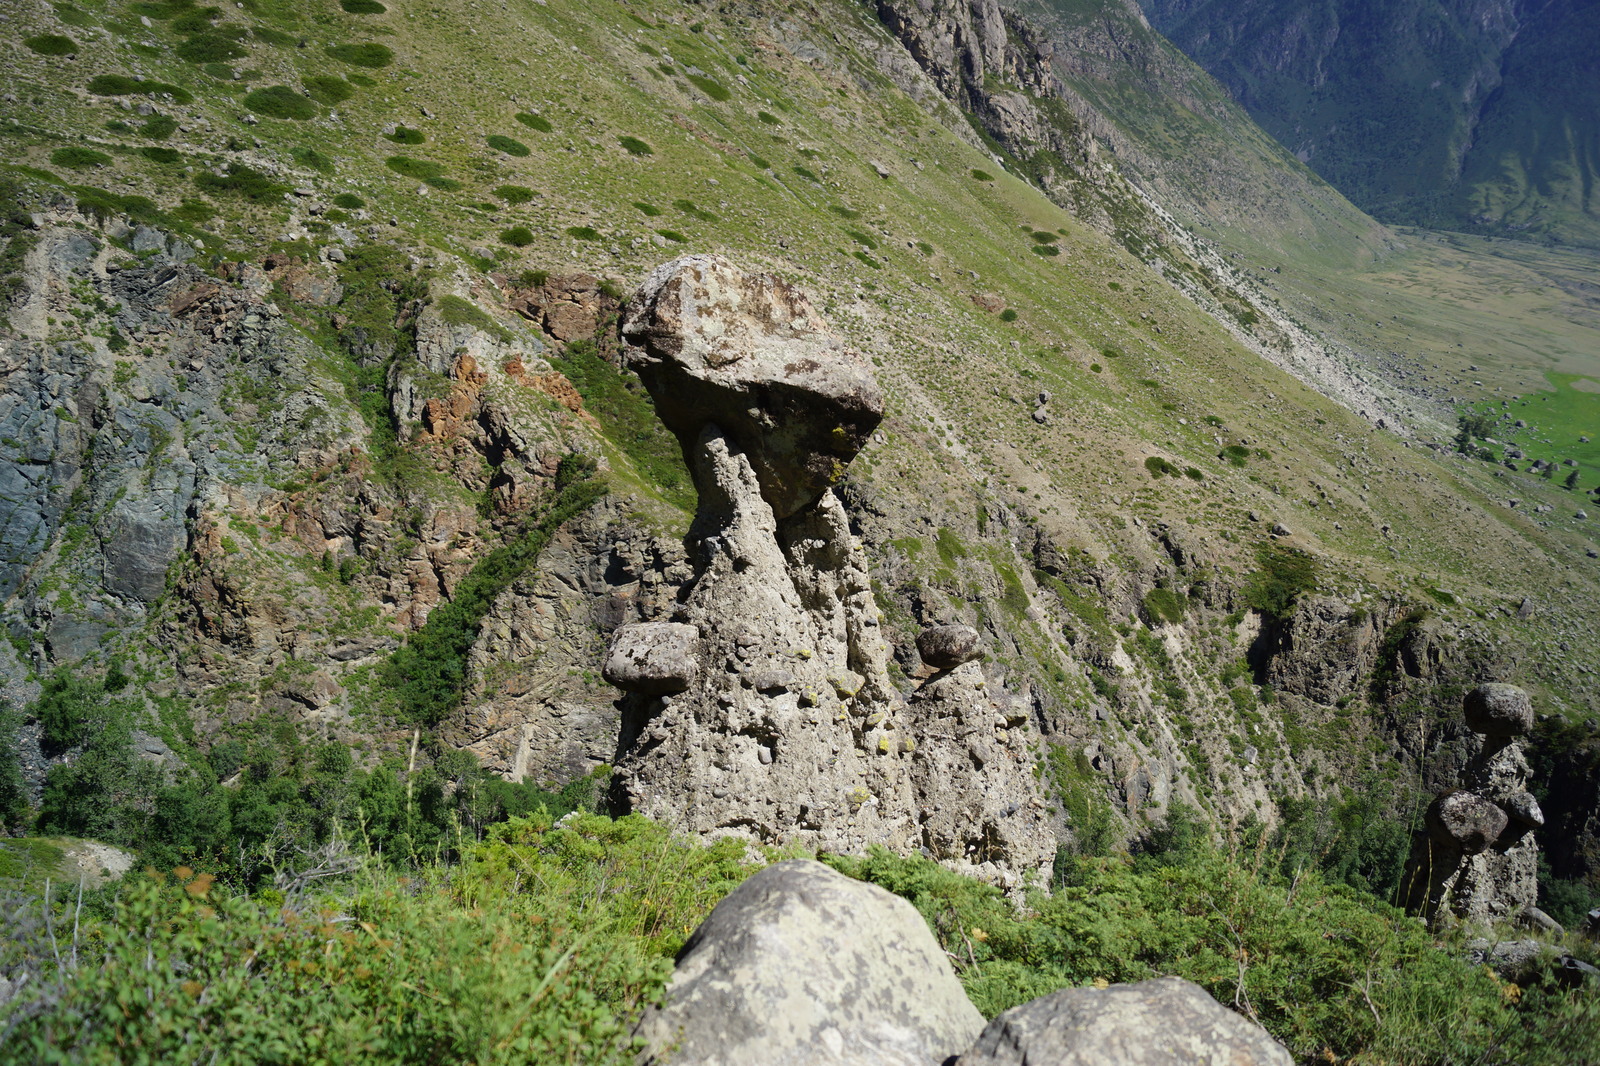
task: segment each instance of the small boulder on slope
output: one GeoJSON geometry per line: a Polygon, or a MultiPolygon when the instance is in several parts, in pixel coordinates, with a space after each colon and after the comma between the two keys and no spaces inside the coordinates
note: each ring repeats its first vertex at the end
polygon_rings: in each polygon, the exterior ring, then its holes
{"type": "Polygon", "coordinates": [[[935,1066],[966,1048],[983,1027],[983,1018],[967,998],[939,944],[913,905],[881,888],[852,879],[812,860],[782,862],[759,872],[719,903],[681,950],[664,1007],[649,1011],[639,1025],[647,1046],[639,1062],[644,1066],[935,1066]]]}
{"type": "Polygon", "coordinates": [[[1292,1056],[1261,1027],[1219,1005],[1203,988],[1189,981],[1170,977],[1099,989],[1073,988],[1050,994],[1004,1012],[989,1023],[971,1049],[958,1059],[959,1066],[1243,1066],[1292,1066],[1292,1056]]]}

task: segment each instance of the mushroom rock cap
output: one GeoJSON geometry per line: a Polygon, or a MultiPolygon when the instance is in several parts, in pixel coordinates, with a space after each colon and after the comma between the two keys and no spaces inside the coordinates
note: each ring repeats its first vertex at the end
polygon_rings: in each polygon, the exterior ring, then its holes
{"type": "Polygon", "coordinates": [[[775,275],[743,272],[720,255],[693,255],[658,266],[630,298],[620,332],[632,348],[627,359],[649,389],[661,419],[690,453],[707,423],[717,425],[746,451],[756,472],[762,495],[780,520],[802,510],[833,485],[882,419],[884,399],[867,360],[826,325],[803,294],[775,275]]]}

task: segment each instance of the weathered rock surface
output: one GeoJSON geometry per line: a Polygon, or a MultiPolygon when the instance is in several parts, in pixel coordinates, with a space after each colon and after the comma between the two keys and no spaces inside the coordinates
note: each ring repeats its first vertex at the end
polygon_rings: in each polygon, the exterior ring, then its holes
{"type": "Polygon", "coordinates": [[[602,673],[607,681],[627,691],[656,696],[680,692],[687,688],[699,674],[700,666],[695,652],[700,633],[695,626],[672,622],[641,622],[621,626],[613,636],[602,673]]]}
{"type": "Polygon", "coordinates": [[[1526,735],[1532,730],[1534,719],[1532,700],[1526,691],[1514,685],[1499,683],[1485,683],[1469,691],[1464,702],[1464,713],[1467,726],[1475,732],[1495,737],[1509,737],[1526,735]]]}
{"type": "Polygon", "coordinates": [[[753,876],[716,906],[681,951],[664,1006],[647,1014],[639,1027],[648,1044],[641,1063],[697,1066],[933,1066],[960,1052],[983,1027],[983,1018],[969,1002],[946,957],[918,912],[907,902],[878,887],[855,881],[814,861],[798,860],[777,864],[753,876]]]}
{"type": "Polygon", "coordinates": [[[980,653],[978,645],[979,635],[974,628],[963,625],[944,625],[925,630],[917,636],[917,649],[922,661],[938,670],[948,670],[977,658],[980,653]]]}
{"type": "Polygon", "coordinates": [[[1437,798],[1425,812],[1425,821],[1435,842],[1451,846],[1467,855],[1475,855],[1485,850],[1499,838],[1509,821],[1506,813],[1493,803],[1471,792],[1462,790],[1447,793],[1437,798]]]}
{"type": "Polygon", "coordinates": [[[691,455],[708,423],[716,425],[747,454],[764,497],[780,520],[813,503],[839,476],[882,419],[883,399],[866,359],[826,326],[805,297],[774,275],[743,273],[721,255],[696,255],[674,260],[655,269],[630,300],[621,333],[635,347],[628,358],[653,395],[659,415],[691,455]]]}
{"type": "Polygon", "coordinates": [[[1197,984],[1171,977],[1100,989],[1080,988],[1063,990],[1007,1011],[990,1022],[972,1048],[958,1059],[959,1066],[1242,1066],[1291,1066],[1291,1055],[1260,1027],[1221,1006],[1197,984]]]}

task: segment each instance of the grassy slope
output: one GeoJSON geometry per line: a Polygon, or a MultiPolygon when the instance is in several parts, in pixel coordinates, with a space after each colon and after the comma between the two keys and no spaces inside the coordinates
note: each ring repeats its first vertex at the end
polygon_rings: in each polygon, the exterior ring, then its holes
{"type": "MultiPolygon", "coordinates": [[[[345,15],[328,4],[263,0],[229,18],[306,38],[305,49],[254,41],[234,68],[255,74],[246,84],[217,80],[171,54],[177,39],[161,22],[146,30],[125,5],[84,0],[95,26],[68,29],[83,46],[75,60],[14,54],[7,59],[30,126],[4,138],[9,156],[48,171],[50,152],[81,137],[117,157],[117,167],[62,176],[160,200],[201,199],[181,172],[230,160],[286,167],[287,183],[367,199],[375,235],[481,260],[488,249],[502,268],[588,269],[633,285],[652,264],[680,251],[717,250],[797,278],[836,323],[880,362],[892,398],[885,445],[869,450],[861,475],[902,497],[925,491],[929,516],[969,514],[983,493],[1026,508],[1063,540],[1103,559],[1148,556],[1150,539],[1128,518],[1187,520],[1223,566],[1243,567],[1259,534],[1247,511],[1288,522],[1305,544],[1330,556],[1337,588],[1406,590],[1421,581],[1451,588],[1474,613],[1513,606],[1525,594],[1571,606],[1574,637],[1592,631],[1595,581],[1582,556],[1588,533],[1565,521],[1546,529],[1491,502],[1506,490],[1483,471],[1435,463],[1250,356],[1137,262],[987,161],[876,73],[869,52],[888,43],[866,11],[845,2],[802,5],[749,22],[691,5],[654,7],[645,19],[616,3],[396,4],[385,15],[345,15]],[[185,126],[165,143],[185,154],[177,165],[117,151],[141,139],[104,126],[129,114],[80,90],[99,73],[129,73],[186,86],[198,102],[171,110],[185,126]],[[375,81],[310,121],[244,120],[244,88],[352,72],[375,81]],[[324,46],[370,39],[395,50],[393,66],[363,70],[334,61],[324,46]],[[432,188],[384,167],[399,154],[439,164],[461,189],[432,188]],[[1217,460],[1218,440],[1249,439],[1274,455],[1240,471],[1217,460]],[[1142,461],[1155,452],[1205,472],[1205,481],[1151,478],[1142,461]],[[1015,401],[1043,388],[1056,394],[1048,427],[1015,401]],[[971,302],[976,293],[1000,294],[1021,316],[1009,324],[971,302]],[[1060,232],[1060,257],[1034,256],[1027,230],[1060,232]],[[525,185],[540,196],[514,209],[496,201],[494,188],[525,185]],[[381,135],[391,122],[422,130],[423,144],[400,146],[381,135]],[[531,152],[520,158],[489,148],[486,136],[519,139],[531,152]],[[528,226],[533,242],[513,249],[495,236],[512,225],[528,226]],[[692,68],[728,91],[719,102],[684,76],[692,68]],[[331,174],[294,161],[309,148],[331,159],[331,174]],[[553,128],[543,134],[516,121],[517,112],[538,112],[553,128]],[[631,154],[619,138],[642,139],[652,154],[631,154]],[[840,28],[839,38],[803,29],[821,22],[840,28]]],[[[267,238],[322,240],[292,204],[255,205],[217,193],[212,237],[244,252],[267,238]]],[[[1549,663],[1548,683],[1571,692],[1596,643],[1584,638],[1549,663]]],[[[1329,294],[1330,314],[1388,285],[1374,272],[1329,294]]],[[[1553,644],[1555,634],[1525,633],[1499,617],[1474,624],[1553,644]]],[[[1534,483],[1517,495],[1570,501],[1561,491],[1534,483]]],[[[43,33],[62,31],[47,8],[28,15],[43,33]]],[[[1449,293],[1468,266],[1427,283],[1449,293]]],[[[1418,299],[1417,318],[1450,314],[1418,299]]],[[[1368,269],[1396,271],[1400,255],[1368,269]]],[[[1303,289],[1324,280],[1307,270],[1303,289]]]]}

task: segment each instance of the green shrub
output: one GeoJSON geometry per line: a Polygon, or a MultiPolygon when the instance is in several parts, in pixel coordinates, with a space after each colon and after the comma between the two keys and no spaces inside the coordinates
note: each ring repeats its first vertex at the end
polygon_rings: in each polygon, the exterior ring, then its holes
{"type": "Polygon", "coordinates": [[[514,185],[500,185],[493,191],[496,196],[507,203],[513,205],[517,205],[529,202],[535,198],[536,194],[533,190],[524,186],[514,185]]]}
{"type": "Polygon", "coordinates": [[[268,27],[258,26],[252,28],[252,35],[259,40],[276,47],[288,47],[296,45],[300,39],[293,35],[268,27]]]}
{"type": "Polygon", "coordinates": [[[267,117],[303,121],[315,117],[318,112],[316,105],[305,96],[284,85],[276,85],[255,90],[246,95],[243,102],[249,110],[267,117]]]}
{"type": "Polygon", "coordinates": [[[637,138],[630,136],[623,136],[618,138],[619,144],[631,155],[640,156],[653,155],[653,150],[649,144],[637,138]]]}
{"type": "Polygon", "coordinates": [[[87,88],[91,94],[109,96],[134,94],[142,92],[142,82],[138,79],[122,75],[98,75],[89,82],[87,88]]]}
{"type": "Polygon", "coordinates": [[[772,164],[763,157],[749,152],[747,156],[751,164],[760,170],[768,170],[772,169],[772,164]]]}
{"type": "Polygon", "coordinates": [[[185,40],[176,47],[175,54],[180,58],[197,65],[222,62],[247,56],[249,51],[234,37],[219,33],[200,33],[185,40]]]}
{"type": "Polygon", "coordinates": [[[331,46],[326,49],[326,53],[334,59],[355,66],[374,69],[389,66],[393,61],[393,52],[386,46],[375,43],[361,43],[331,46]]]}
{"type": "Polygon", "coordinates": [[[386,6],[378,0],[340,0],[340,8],[348,13],[357,14],[384,14],[387,10],[386,6]]]}
{"type": "Polygon", "coordinates": [[[564,232],[569,236],[581,240],[598,241],[603,239],[602,235],[592,227],[582,226],[567,227],[564,232]]]}
{"type": "Polygon", "coordinates": [[[648,217],[658,217],[663,213],[661,209],[653,205],[646,202],[633,202],[632,205],[642,214],[648,217]]]}
{"type": "Polygon", "coordinates": [[[674,243],[684,244],[689,243],[689,237],[678,231],[667,229],[659,229],[654,232],[667,240],[674,243]]]}
{"type": "Polygon", "coordinates": [[[781,121],[774,115],[764,110],[757,111],[757,119],[765,124],[772,125],[780,125],[781,121]]]}
{"type": "Polygon", "coordinates": [[[139,135],[152,140],[166,140],[178,127],[178,122],[170,116],[154,114],[142,124],[138,130],[139,135]]]}
{"type": "Polygon", "coordinates": [[[263,203],[279,199],[290,190],[288,186],[245,164],[229,164],[226,175],[217,175],[210,172],[201,172],[195,176],[194,181],[197,187],[207,192],[224,192],[239,195],[253,202],[263,203]]]}
{"type": "Polygon", "coordinates": [[[725,102],[731,99],[731,92],[720,83],[711,78],[695,74],[688,74],[687,79],[713,101],[725,102]]]}
{"type": "Polygon", "coordinates": [[[363,208],[367,204],[360,196],[349,193],[339,193],[332,198],[332,203],[338,207],[351,210],[363,208]]]}
{"type": "Polygon", "coordinates": [[[445,167],[441,164],[405,156],[390,156],[385,161],[385,165],[393,171],[406,177],[422,180],[441,177],[445,172],[445,167]]]}
{"type": "Polygon", "coordinates": [[[1223,449],[1219,456],[1232,465],[1238,467],[1245,467],[1250,453],[1249,449],[1240,445],[1229,445],[1223,449]]]}
{"type": "Polygon", "coordinates": [[[1186,603],[1183,597],[1169,589],[1163,588],[1153,588],[1143,596],[1142,603],[1146,615],[1153,623],[1176,624],[1182,621],[1186,610],[1186,603]]]}
{"type": "Polygon", "coordinates": [[[324,174],[333,174],[336,168],[333,158],[314,148],[307,146],[303,146],[292,149],[291,156],[296,162],[304,166],[324,174]]]}
{"type": "Polygon", "coordinates": [[[1055,257],[1060,255],[1060,250],[1057,246],[1036,244],[1032,246],[1032,251],[1036,254],[1048,257],[1055,257]]]}
{"type": "Polygon", "coordinates": [[[1032,231],[1031,238],[1035,243],[1042,244],[1054,244],[1060,239],[1056,234],[1046,231],[1032,231]]]}
{"type": "Polygon", "coordinates": [[[514,116],[518,122],[535,131],[547,133],[552,131],[553,127],[549,120],[540,115],[526,112],[519,112],[514,116]]]}
{"type": "Polygon", "coordinates": [[[699,221],[710,223],[719,222],[719,217],[711,212],[700,208],[690,200],[680,199],[673,202],[673,206],[681,212],[699,221]]]}
{"type": "Polygon", "coordinates": [[[1184,468],[1183,472],[1185,476],[1192,480],[1198,481],[1204,480],[1205,476],[1204,472],[1196,467],[1190,466],[1184,468]]]}
{"type": "Polygon", "coordinates": [[[797,175],[816,184],[822,184],[821,180],[814,172],[802,166],[796,166],[790,169],[797,175]]]}
{"type": "Polygon", "coordinates": [[[496,150],[515,157],[526,157],[530,155],[531,151],[528,146],[511,138],[500,135],[490,135],[485,139],[488,145],[496,150]]]}
{"type": "Polygon", "coordinates": [[[112,158],[106,153],[80,146],[69,146],[54,150],[49,157],[51,164],[76,169],[105,166],[112,164],[112,158]]]}
{"type": "Polygon", "coordinates": [[[1001,311],[999,315],[999,319],[1004,322],[1013,322],[1017,320],[1020,314],[1014,309],[1008,308],[1001,311]]]}
{"type": "Polygon", "coordinates": [[[302,83],[310,97],[317,102],[327,106],[333,106],[352,98],[356,89],[345,79],[335,76],[324,76],[320,75],[303,78],[302,83]]]}
{"type": "Polygon", "coordinates": [[[177,163],[183,158],[178,150],[165,147],[147,146],[140,149],[140,154],[150,160],[159,164],[168,165],[177,163]]]}
{"type": "Polygon", "coordinates": [[[383,134],[386,138],[396,143],[410,145],[418,145],[424,143],[426,139],[424,134],[419,130],[401,125],[397,125],[393,131],[383,134]]]}
{"type": "Polygon", "coordinates": [[[973,179],[982,182],[991,182],[995,180],[993,176],[985,171],[975,168],[971,170],[971,175],[973,179]]]}
{"type": "Polygon", "coordinates": [[[517,226],[504,229],[499,235],[502,242],[517,247],[524,247],[532,243],[534,239],[534,235],[528,227],[522,226],[517,226]]]}
{"type": "Polygon", "coordinates": [[[64,56],[77,54],[79,47],[71,38],[62,35],[49,34],[25,38],[23,43],[26,47],[37,54],[49,56],[64,56]]]}
{"type": "Polygon", "coordinates": [[[1284,545],[1263,543],[1257,550],[1258,569],[1248,575],[1243,593],[1244,602],[1271,620],[1281,621],[1290,617],[1301,596],[1315,591],[1319,585],[1316,560],[1304,551],[1284,545]]]}
{"type": "Polygon", "coordinates": [[[869,249],[876,249],[878,245],[876,240],[870,236],[858,230],[850,229],[843,231],[858,243],[869,249]]]}
{"type": "Polygon", "coordinates": [[[1156,456],[1150,456],[1144,461],[1144,465],[1154,478],[1159,478],[1165,475],[1178,476],[1182,473],[1181,469],[1162,457],[1156,456]]]}
{"type": "Polygon", "coordinates": [[[58,19],[66,25],[77,27],[88,27],[95,25],[95,19],[87,12],[69,3],[53,3],[52,6],[58,19]]]}

